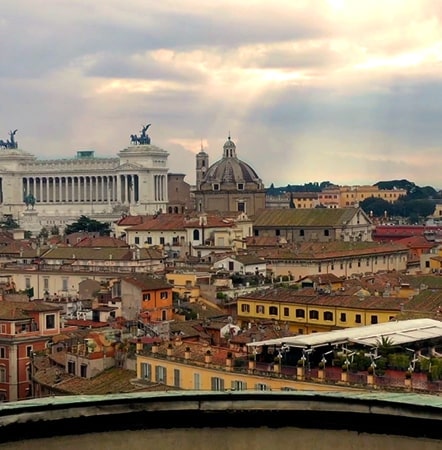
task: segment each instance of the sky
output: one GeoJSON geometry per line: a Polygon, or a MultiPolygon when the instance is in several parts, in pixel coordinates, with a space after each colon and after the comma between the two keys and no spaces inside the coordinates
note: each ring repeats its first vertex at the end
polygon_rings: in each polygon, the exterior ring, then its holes
{"type": "Polygon", "coordinates": [[[169,171],[187,174],[186,181],[195,182],[195,155],[203,146],[212,163],[221,158],[223,145],[229,135],[236,145],[238,157],[253,166],[266,186],[328,181],[341,185],[372,184],[382,180],[407,179],[419,185],[442,188],[442,9],[440,0],[272,0],[212,0],[0,0],[0,138],[6,140],[10,130],[18,129],[16,136],[20,148],[41,158],[71,158],[81,149],[93,149],[99,157],[115,156],[130,143],[130,134],[139,134],[142,127],[150,122],[149,135],[153,144],[169,151],[169,171]]]}

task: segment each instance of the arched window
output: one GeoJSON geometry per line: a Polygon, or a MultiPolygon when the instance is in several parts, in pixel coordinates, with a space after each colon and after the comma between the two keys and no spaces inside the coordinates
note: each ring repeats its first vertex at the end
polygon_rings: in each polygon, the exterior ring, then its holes
{"type": "Polygon", "coordinates": [[[319,312],[316,310],[310,310],[309,313],[309,318],[312,319],[317,319],[315,320],[319,319],[319,312]]]}
{"type": "Polygon", "coordinates": [[[333,313],[329,311],[325,311],[323,314],[323,317],[325,321],[333,321],[333,313]]]}
{"type": "Polygon", "coordinates": [[[169,207],[168,210],[168,211],[171,215],[172,211],[172,207],[169,207]]]}
{"type": "Polygon", "coordinates": [[[275,306],[270,306],[269,309],[269,315],[278,315],[278,308],[275,306]]]}
{"type": "Polygon", "coordinates": [[[296,309],[296,318],[305,318],[305,310],[303,309],[296,309]]]}
{"type": "Polygon", "coordinates": [[[197,229],[193,231],[193,240],[199,240],[200,238],[200,234],[199,229],[198,231],[197,229]]]}

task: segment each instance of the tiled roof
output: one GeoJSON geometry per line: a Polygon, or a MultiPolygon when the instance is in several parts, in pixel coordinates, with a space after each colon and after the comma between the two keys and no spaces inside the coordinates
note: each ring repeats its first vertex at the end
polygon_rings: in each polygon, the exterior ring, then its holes
{"type": "Polygon", "coordinates": [[[299,260],[303,259],[314,260],[320,260],[350,256],[358,256],[362,257],[377,254],[379,255],[398,252],[408,252],[408,248],[403,245],[395,243],[356,242],[331,241],[322,243],[314,242],[304,242],[291,247],[277,248],[270,248],[256,249],[255,252],[258,255],[267,259],[278,259],[299,260]]]}
{"type": "Polygon", "coordinates": [[[442,290],[439,289],[435,290],[431,289],[427,289],[414,296],[406,305],[404,312],[410,311],[411,312],[425,312],[430,315],[435,317],[439,315],[442,317],[442,290]]]}
{"type": "Polygon", "coordinates": [[[54,305],[38,301],[21,302],[7,301],[0,301],[0,319],[5,320],[11,320],[30,319],[31,317],[28,312],[33,311],[37,312],[56,311],[60,311],[59,307],[54,305]]]}
{"type": "Polygon", "coordinates": [[[254,227],[332,227],[339,227],[348,222],[353,218],[357,211],[355,208],[339,208],[335,209],[323,208],[314,208],[310,209],[265,209],[260,211],[254,222],[254,227]]]}
{"type": "Polygon", "coordinates": [[[109,327],[109,323],[105,322],[101,322],[89,320],[88,320],[67,319],[65,322],[66,325],[71,326],[77,326],[83,328],[102,328],[109,327]]]}
{"type": "Polygon", "coordinates": [[[124,241],[120,239],[114,238],[109,236],[89,237],[89,235],[72,246],[76,248],[81,247],[86,247],[90,248],[92,247],[96,248],[109,247],[124,247],[126,248],[130,246],[124,241]]]}
{"type": "MultiPolygon", "coordinates": [[[[107,261],[111,260],[118,261],[125,261],[134,259],[135,250],[128,248],[89,248],[85,247],[73,248],[61,247],[50,249],[41,257],[44,260],[53,259],[73,261],[78,260],[100,260],[107,261]]],[[[142,248],[138,250],[139,252],[139,260],[159,259],[163,258],[162,254],[157,249],[149,248],[142,248]]]]}
{"type": "Polygon", "coordinates": [[[260,258],[255,255],[238,255],[233,259],[235,259],[239,262],[245,265],[250,265],[267,263],[266,262],[263,258],[260,258]]]}
{"type": "Polygon", "coordinates": [[[257,292],[242,296],[237,301],[250,299],[274,303],[290,303],[307,305],[312,306],[314,305],[319,306],[338,307],[360,309],[389,310],[400,311],[403,303],[407,303],[406,299],[400,298],[373,296],[366,296],[362,297],[351,295],[346,295],[345,293],[326,295],[307,296],[289,289],[280,288],[276,289],[257,292]]]}
{"type": "Polygon", "coordinates": [[[327,273],[323,274],[317,274],[303,277],[296,282],[310,281],[319,285],[321,285],[333,283],[341,283],[343,282],[342,278],[339,277],[332,273],[327,273]]]}
{"type": "Polygon", "coordinates": [[[123,217],[117,221],[117,225],[120,226],[134,226],[143,223],[144,221],[149,219],[149,216],[134,216],[131,215],[123,217]]]}
{"type": "Polygon", "coordinates": [[[172,285],[167,282],[166,280],[152,277],[148,275],[140,274],[137,274],[122,278],[124,281],[134,285],[144,290],[172,289],[172,285]]]}
{"type": "Polygon", "coordinates": [[[154,216],[147,216],[142,223],[137,224],[128,228],[127,230],[131,231],[166,230],[185,230],[184,225],[184,216],[179,214],[161,214],[154,216]]]}
{"type": "Polygon", "coordinates": [[[247,247],[276,247],[282,244],[287,244],[287,240],[276,236],[250,236],[245,238],[245,240],[247,247]]]}
{"type": "Polygon", "coordinates": [[[60,392],[76,395],[97,395],[117,393],[122,393],[139,391],[140,387],[130,382],[136,378],[136,372],[128,370],[116,368],[111,368],[92,378],[87,379],[74,376],[64,373],[60,373],[60,369],[53,367],[38,371],[35,375],[36,382],[53,388],[60,392]]]}
{"type": "Polygon", "coordinates": [[[431,289],[442,289],[442,276],[438,275],[402,275],[402,281],[409,284],[413,287],[417,288],[421,288],[425,286],[426,288],[431,289]]]}
{"type": "Polygon", "coordinates": [[[416,248],[429,249],[437,246],[437,243],[429,241],[425,236],[412,236],[408,237],[402,238],[396,241],[397,242],[401,244],[405,245],[410,248],[416,248]]]}

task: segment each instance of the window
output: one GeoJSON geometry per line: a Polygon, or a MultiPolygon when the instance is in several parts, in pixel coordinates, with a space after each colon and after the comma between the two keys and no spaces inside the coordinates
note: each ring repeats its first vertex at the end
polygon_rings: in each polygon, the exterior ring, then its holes
{"type": "Polygon", "coordinates": [[[146,242],[148,244],[152,244],[152,237],[147,237],[146,242]]]}
{"type": "Polygon", "coordinates": [[[280,236],[281,232],[280,234],[280,229],[276,229],[275,231],[275,235],[278,236],[280,236]]]}
{"type": "Polygon", "coordinates": [[[270,306],[269,309],[269,315],[278,315],[278,308],[274,306],[270,306]]]}
{"type": "Polygon", "coordinates": [[[295,312],[296,318],[305,318],[305,310],[303,309],[296,309],[296,314],[295,312]]]}
{"type": "Polygon", "coordinates": [[[27,357],[31,357],[33,349],[33,347],[31,346],[27,346],[26,349],[26,355],[27,357]]]}
{"type": "Polygon", "coordinates": [[[257,305],[256,308],[256,313],[259,314],[264,314],[264,306],[262,305],[257,305]]]}
{"type": "Polygon", "coordinates": [[[340,313],[340,321],[342,322],[346,322],[346,313],[340,313]]]}
{"type": "Polygon", "coordinates": [[[264,391],[271,390],[267,384],[262,383],[258,383],[255,385],[255,389],[259,391],[264,391]]]}
{"type": "Polygon", "coordinates": [[[180,375],[180,370],[178,369],[174,369],[174,386],[179,388],[181,384],[180,375]]]}
{"type": "Polygon", "coordinates": [[[48,277],[44,277],[43,280],[43,288],[45,291],[49,291],[49,279],[48,277]]]}
{"type": "Polygon", "coordinates": [[[224,381],[222,378],[216,377],[212,377],[211,380],[211,390],[214,391],[224,391],[224,381]]]}
{"type": "Polygon", "coordinates": [[[250,305],[248,304],[241,304],[241,312],[246,313],[250,313],[250,305]]]}
{"type": "Polygon", "coordinates": [[[68,361],[68,373],[74,375],[75,375],[75,361],[68,361]]]}
{"type": "Polygon", "coordinates": [[[193,233],[193,240],[199,240],[200,238],[200,234],[199,230],[194,230],[193,233]]]}
{"type": "Polygon", "coordinates": [[[166,384],[167,382],[167,371],[166,367],[160,366],[156,366],[156,382],[158,383],[162,383],[166,384]]]}
{"type": "Polygon", "coordinates": [[[213,190],[215,191],[219,191],[220,189],[220,187],[218,183],[214,183],[216,184],[213,184],[213,190]]]}
{"type": "Polygon", "coordinates": [[[289,309],[288,307],[284,307],[283,311],[283,315],[286,317],[290,316],[289,315],[289,309]]]}
{"type": "Polygon", "coordinates": [[[87,378],[87,365],[85,364],[81,364],[80,367],[80,377],[85,378],[87,378]]]}
{"type": "Polygon", "coordinates": [[[329,311],[325,311],[323,314],[323,317],[324,321],[333,321],[333,313],[329,311]]]}
{"type": "Polygon", "coordinates": [[[302,238],[305,234],[305,233],[304,229],[301,229],[299,232],[299,234],[302,238]]]}
{"type": "Polygon", "coordinates": [[[344,269],[344,265],[341,261],[340,265],[340,269],[343,270],[344,269]]]}
{"type": "Polygon", "coordinates": [[[371,318],[371,324],[377,324],[378,322],[378,316],[376,315],[372,315],[371,318]]]}
{"type": "Polygon", "coordinates": [[[361,267],[361,259],[358,259],[357,265],[359,266],[357,267],[361,267]]]}
{"type": "Polygon", "coordinates": [[[362,323],[361,316],[361,314],[356,314],[355,317],[355,323],[359,323],[358,324],[362,323]]]}
{"type": "Polygon", "coordinates": [[[143,301],[150,301],[151,297],[150,298],[150,293],[144,293],[143,296],[143,301]]]}
{"type": "Polygon", "coordinates": [[[25,278],[25,285],[26,289],[30,289],[31,287],[31,282],[30,278],[25,278]]]}
{"type": "Polygon", "coordinates": [[[134,239],[134,243],[138,245],[140,242],[140,238],[139,237],[135,237],[134,239]]]}
{"type": "Polygon", "coordinates": [[[159,241],[160,245],[164,245],[165,243],[165,238],[164,237],[160,237],[159,241]]]}
{"type": "Polygon", "coordinates": [[[4,347],[0,347],[0,358],[2,359],[6,358],[6,348],[4,347]]]}
{"type": "Polygon", "coordinates": [[[0,383],[6,383],[6,367],[2,366],[0,366],[0,383]]]}
{"type": "Polygon", "coordinates": [[[245,381],[232,380],[231,385],[231,389],[236,391],[240,391],[247,390],[247,385],[245,381]]]}
{"type": "Polygon", "coordinates": [[[160,294],[160,299],[164,299],[163,300],[168,298],[168,292],[166,291],[162,292],[160,294]]]}
{"type": "Polygon", "coordinates": [[[321,264],[318,264],[318,271],[319,273],[322,272],[322,268],[321,264]]]}
{"type": "Polygon", "coordinates": [[[237,186],[238,190],[244,190],[244,184],[242,183],[238,183],[238,188],[237,186]]]}
{"type": "Polygon", "coordinates": [[[324,232],[324,236],[328,237],[329,235],[330,237],[330,231],[327,229],[325,229],[324,232]]]}
{"type": "Polygon", "coordinates": [[[62,281],[62,291],[68,291],[68,278],[63,278],[62,281]]]}
{"type": "Polygon", "coordinates": [[[245,203],[243,202],[238,202],[237,207],[237,211],[240,212],[245,212],[245,203]]]}
{"type": "Polygon", "coordinates": [[[145,363],[141,363],[140,365],[141,377],[142,379],[150,381],[152,376],[151,364],[145,363]]]}
{"type": "Polygon", "coordinates": [[[319,312],[316,310],[310,310],[309,313],[309,318],[312,319],[317,319],[315,320],[319,319],[319,312]]]}
{"type": "Polygon", "coordinates": [[[194,373],[193,379],[194,385],[194,390],[199,390],[201,389],[200,382],[200,374],[198,373],[194,373]]]}
{"type": "Polygon", "coordinates": [[[55,329],[55,314],[47,314],[45,317],[46,330],[47,329],[55,329]]]}

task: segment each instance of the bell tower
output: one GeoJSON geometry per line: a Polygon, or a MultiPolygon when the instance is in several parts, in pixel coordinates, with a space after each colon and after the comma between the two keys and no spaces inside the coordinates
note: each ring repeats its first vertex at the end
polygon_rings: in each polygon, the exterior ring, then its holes
{"type": "Polygon", "coordinates": [[[196,155],[196,189],[199,189],[201,184],[206,174],[207,170],[209,166],[209,156],[204,150],[202,145],[201,143],[201,148],[200,152],[196,155]]]}

